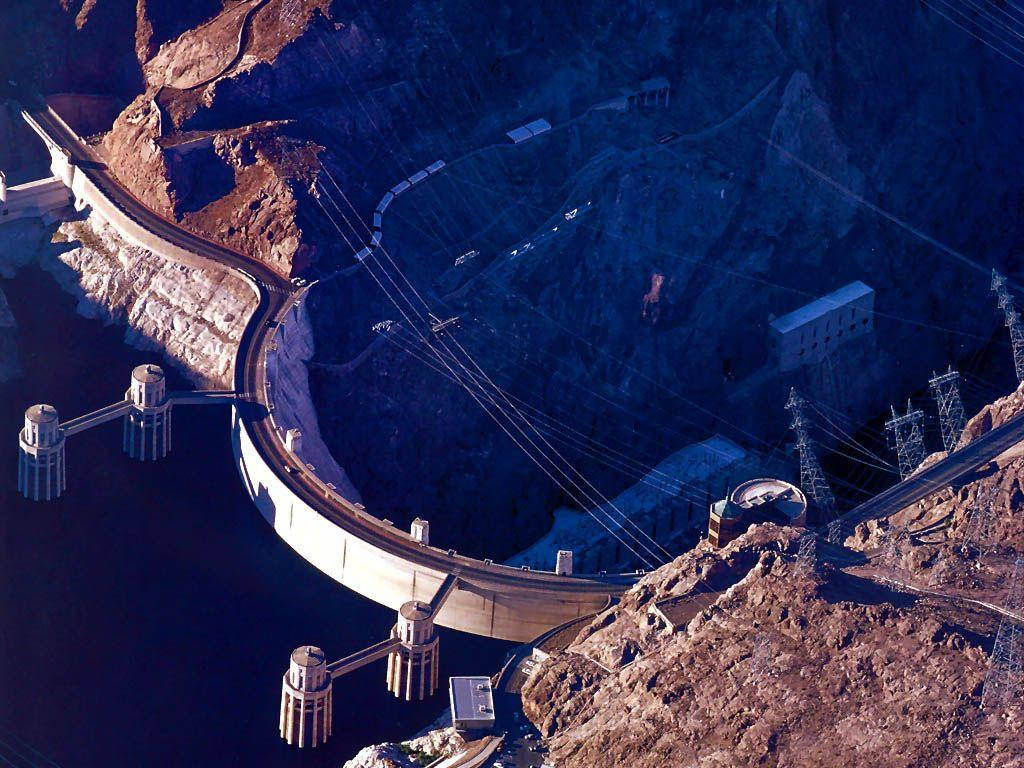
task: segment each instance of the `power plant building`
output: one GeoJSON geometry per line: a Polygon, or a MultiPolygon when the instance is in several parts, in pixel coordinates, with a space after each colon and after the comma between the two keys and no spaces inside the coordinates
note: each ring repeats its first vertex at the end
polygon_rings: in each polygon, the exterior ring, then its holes
{"type": "Polygon", "coordinates": [[[808,505],[807,498],[799,488],[792,484],[781,480],[764,478],[746,481],[735,488],[726,498],[715,502],[711,505],[709,518],[708,539],[713,546],[722,547],[744,533],[752,524],[767,522],[791,526],[805,527],[808,505]]]}
{"type": "Polygon", "coordinates": [[[874,290],[860,281],[855,281],[771,322],[772,343],[778,355],[778,362],[780,371],[789,371],[804,365],[822,362],[829,353],[850,340],[870,333],[873,329],[874,290]]]}

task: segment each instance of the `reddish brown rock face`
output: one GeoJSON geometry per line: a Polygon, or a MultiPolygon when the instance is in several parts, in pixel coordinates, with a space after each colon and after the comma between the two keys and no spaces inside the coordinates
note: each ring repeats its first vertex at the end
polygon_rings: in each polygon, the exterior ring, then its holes
{"type": "Polygon", "coordinates": [[[895,592],[866,576],[848,575],[825,564],[815,579],[801,578],[794,573],[797,531],[766,525],[755,528],[722,551],[695,550],[649,576],[577,638],[567,651],[544,662],[524,690],[524,709],[546,739],[555,763],[568,768],[785,765],[792,766],[839,766],[1010,765],[1021,753],[1020,710],[1007,713],[1008,723],[978,715],[979,696],[987,665],[987,647],[980,639],[995,630],[996,619],[986,610],[965,610],[895,592]],[[649,611],[657,601],[690,591],[698,573],[709,581],[732,585],[675,635],[658,628],[649,611]]]}

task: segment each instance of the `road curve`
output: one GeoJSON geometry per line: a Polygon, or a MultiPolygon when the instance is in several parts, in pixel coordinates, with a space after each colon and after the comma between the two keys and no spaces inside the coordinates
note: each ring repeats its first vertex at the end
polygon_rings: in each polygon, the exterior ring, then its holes
{"type": "MultiPolygon", "coordinates": [[[[243,333],[235,361],[234,388],[241,396],[235,408],[260,454],[279,480],[296,496],[343,530],[391,555],[430,570],[459,576],[462,589],[514,599],[517,591],[555,603],[604,602],[620,594],[638,578],[632,574],[601,576],[562,576],[549,572],[523,570],[480,560],[421,545],[404,532],[373,517],[338,495],[325,496],[323,484],[309,473],[286,450],[277,435],[267,406],[265,352],[279,322],[305,293],[294,288],[290,281],[255,259],[190,232],[154,212],[123,187],[90,148],[49,110],[36,110],[29,114],[58,146],[70,151],[72,163],[124,214],[147,231],[191,253],[242,274],[257,293],[259,302],[243,333]]],[[[438,619],[439,624],[446,625],[443,614],[438,619]]]]}

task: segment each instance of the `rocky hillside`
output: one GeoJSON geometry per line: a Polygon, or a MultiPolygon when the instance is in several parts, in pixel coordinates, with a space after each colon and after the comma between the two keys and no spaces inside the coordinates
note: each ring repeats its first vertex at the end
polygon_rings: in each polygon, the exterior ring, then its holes
{"type": "MultiPolygon", "coordinates": [[[[57,228],[27,219],[4,226],[0,233],[0,275],[10,279],[25,265],[34,262],[53,275],[62,288],[77,299],[79,314],[124,326],[126,344],[162,355],[199,388],[231,388],[235,355],[241,334],[256,305],[256,298],[242,280],[217,270],[193,269],[171,263],[127,243],[96,216],[61,223],[57,228]]],[[[6,352],[7,334],[4,312],[0,311],[0,353],[6,352]]],[[[0,377],[6,374],[0,365],[0,377]]]]}
{"type": "Polygon", "coordinates": [[[598,617],[566,652],[543,663],[524,690],[525,710],[545,737],[556,764],[567,768],[617,766],[935,766],[1013,765],[1022,755],[1019,707],[1002,718],[979,716],[978,705],[994,619],[980,611],[953,610],[940,601],[914,600],[870,581],[821,566],[817,578],[795,573],[796,531],[758,526],[721,552],[698,549],[649,576],[628,593],[620,605],[598,617]],[[658,629],[650,611],[658,600],[692,591],[698,580],[723,593],[674,635],[658,629]]]}
{"type": "MultiPolygon", "coordinates": [[[[1010,566],[1024,550],[1021,450],[1013,449],[959,488],[947,489],[885,520],[862,524],[841,549],[823,550],[816,573],[801,573],[796,565],[799,531],[759,525],[721,551],[703,545],[643,579],[624,599],[583,630],[565,653],[545,662],[524,690],[525,710],[547,738],[557,764],[566,766],[673,765],[712,766],[934,766],[1018,765],[1024,746],[1020,733],[1024,712],[1018,705],[1003,713],[982,714],[978,702],[999,615],[976,602],[1004,603],[1010,566]],[[682,608],[679,631],[673,634],[657,619],[657,610],[671,612],[672,597],[682,608]],[[980,531],[974,513],[980,504],[991,504],[991,526],[980,531]],[[688,596],[701,596],[689,614],[685,612],[688,596]],[[849,556],[860,551],[870,560],[849,556]]],[[[1022,389],[987,406],[968,423],[962,445],[1024,411],[1022,389]]]]}
{"type": "MultiPolygon", "coordinates": [[[[946,488],[921,502],[884,519],[861,524],[845,544],[858,551],[887,551],[881,568],[908,584],[921,588],[956,593],[997,604],[1001,603],[1015,557],[1024,551],[1024,518],[1019,514],[1024,505],[1024,450],[1018,447],[1009,450],[981,470],[968,482],[954,488],[946,488]]],[[[960,442],[961,447],[1024,411],[1024,387],[986,406],[968,422],[960,442]]],[[[924,464],[932,463],[944,454],[933,454],[924,464]]]]}

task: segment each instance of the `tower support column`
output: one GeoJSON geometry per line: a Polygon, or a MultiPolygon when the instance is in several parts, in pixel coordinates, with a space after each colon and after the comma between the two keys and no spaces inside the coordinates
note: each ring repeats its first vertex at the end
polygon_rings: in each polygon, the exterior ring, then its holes
{"type": "Polygon", "coordinates": [[[165,374],[159,366],[148,364],[136,367],[132,373],[130,389],[126,392],[126,398],[132,402],[132,409],[125,415],[123,423],[123,450],[131,457],[144,461],[164,458],[171,449],[172,401],[167,396],[165,374]]]}
{"type": "Polygon", "coordinates": [[[26,411],[24,427],[19,433],[18,489],[25,497],[36,501],[57,499],[66,490],[65,437],[60,425],[57,411],[52,405],[40,404],[31,407],[26,411]]]}
{"type": "Polygon", "coordinates": [[[411,601],[404,604],[399,611],[398,620],[391,633],[391,637],[401,641],[388,655],[387,686],[391,693],[408,701],[422,700],[436,693],[438,678],[439,641],[433,623],[433,609],[429,603],[418,601],[411,601]]]}
{"type": "Polygon", "coordinates": [[[279,728],[281,737],[289,744],[303,748],[308,746],[314,748],[328,740],[332,732],[332,679],[327,667],[325,655],[320,648],[313,646],[303,646],[292,651],[289,669],[283,677],[279,728]]]}

